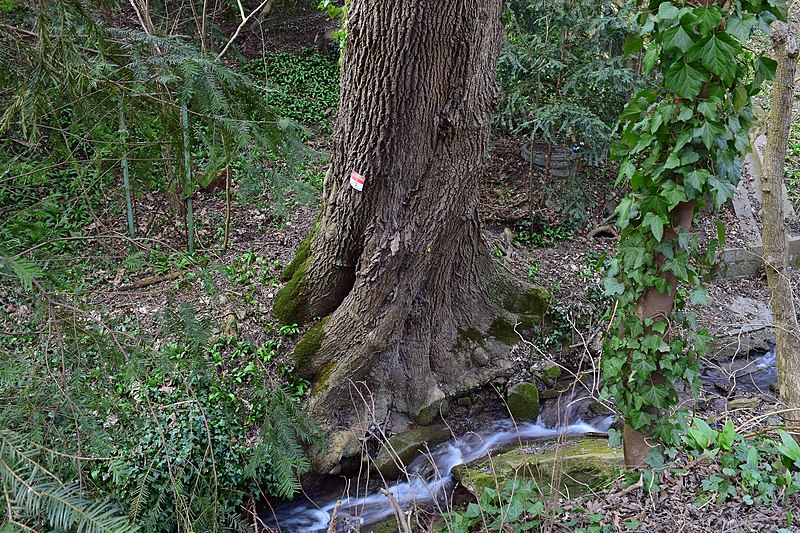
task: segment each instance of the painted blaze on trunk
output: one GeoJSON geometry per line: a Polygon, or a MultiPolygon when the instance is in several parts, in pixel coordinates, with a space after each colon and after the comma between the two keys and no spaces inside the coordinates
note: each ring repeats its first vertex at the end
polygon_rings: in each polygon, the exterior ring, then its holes
{"type": "Polygon", "coordinates": [[[295,352],[299,370],[316,381],[309,403],[310,412],[331,432],[330,449],[314,458],[319,471],[333,468],[342,455],[358,454],[358,442],[371,424],[393,419],[395,431],[403,431],[403,413],[419,423],[430,423],[450,397],[510,371],[509,346],[517,340],[512,326],[519,318],[528,329],[538,324],[548,302],[544,290],[522,289],[491,256],[479,228],[477,193],[493,107],[498,91],[494,72],[501,42],[501,1],[464,0],[369,2],[354,0],[349,8],[348,43],[331,167],[326,178],[321,214],[283,277],[289,282],[276,299],[274,315],[283,321],[303,323],[323,317],[303,338],[295,352]],[[364,177],[361,192],[350,184],[353,173],[364,177]]]}

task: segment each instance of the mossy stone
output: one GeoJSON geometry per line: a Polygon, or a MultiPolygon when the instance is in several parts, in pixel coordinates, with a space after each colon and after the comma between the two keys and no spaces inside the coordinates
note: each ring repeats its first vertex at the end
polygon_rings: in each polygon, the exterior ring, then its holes
{"type": "Polygon", "coordinates": [[[510,414],[516,419],[521,420],[534,420],[538,417],[539,411],[539,394],[536,385],[532,383],[520,383],[510,388],[507,397],[507,403],[510,414]]]}
{"type": "Polygon", "coordinates": [[[439,420],[442,416],[446,416],[449,411],[449,402],[445,399],[440,399],[421,409],[413,418],[416,423],[421,426],[427,426],[433,424],[434,421],[439,420]]]}
{"type": "Polygon", "coordinates": [[[542,400],[546,400],[558,398],[561,394],[560,392],[554,389],[550,388],[548,388],[543,391],[540,396],[541,401],[542,400]]]}
{"type": "Polygon", "coordinates": [[[549,495],[554,486],[559,492],[567,493],[572,497],[586,493],[592,488],[615,474],[616,470],[624,465],[622,450],[609,448],[605,440],[588,438],[578,438],[567,442],[554,451],[526,453],[525,448],[518,448],[491,458],[483,458],[454,468],[453,475],[468,490],[479,497],[485,488],[494,488],[505,485],[507,481],[513,479],[534,480],[544,496],[549,495]],[[560,479],[553,480],[553,474],[559,470],[561,474],[560,479]]]}
{"type": "Polygon", "coordinates": [[[562,370],[560,366],[556,364],[553,364],[543,369],[543,374],[547,377],[552,380],[556,380],[562,376],[562,370]]]}
{"type": "Polygon", "coordinates": [[[396,518],[391,518],[369,526],[361,526],[360,532],[368,533],[398,533],[400,530],[400,526],[399,526],[396,518]]]}
{"type": "Polygon", "coordinates": [[[383,446],[374,460],[374,468],[388,479],[397,479],[401,474],[403,469],[407,466],[418,456],[450,438],[451,434],[449,429],[443,425],[420,427],[395,435],[388,439],[388,443],[383,446]]]}
{"type": "Polygon", "coordinates": [[[502,317],[497,317],[491,324],[487,332],[487,334],[502,343],[508,345],[513,345],[520,342],[520,338],[514,329],[514,327],[509,321],[502,317]]]}
{"type": "Polygon", "coordinates": [[[458,329],[457,340],[454,349],[459,350],[469,342],[475,343],[481,346],[485,344],[484,335],[477,329],[473,327],[470,327],[466,329],[458,329]]]}
{"type": "Polygon", "coordinates": [[[538,287],[534,287],[525,291],[508,295],[503,303],[503,307],[509,311],[517,314],[534,316],[540,319],[543,317],[553,298],[544,288],[538,287]]]}
{"type": "Polygon", "coordinates": [[[599,416],[599,415],[612,414],[608,407],[599,402],[594,401],[589,406],[589,411],[593,414],[599,416]]]}
{"type": "Polygon", "coordinates": [[[457,399],[457,404],[460,406],[465,406],[463,407],[469,406],[472,404],[472,400],[473,399],[468,396],[464,396],[457,399]]]}

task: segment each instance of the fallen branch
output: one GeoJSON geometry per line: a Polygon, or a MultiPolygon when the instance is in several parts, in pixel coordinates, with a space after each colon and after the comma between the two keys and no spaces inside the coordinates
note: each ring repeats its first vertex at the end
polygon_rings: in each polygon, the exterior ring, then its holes
{"type": "Polygon", "coordinates": [[[126,291],[133,290],[168,281],[178,278],[183,275],[186,271],[181,270],[158,276],[153,276],[142,279],[128,285],[123,285],[118,288],[119,291],[126,291]]]}
{"type": "Polygon", "coordinates": [[[604,232],[612,234],[615,239],[619,237],[619,234],[614,226],[606,224],[607,225],[602,225],[595,228],[588,233],[586,237],[587,240],[591,240],[599,234],[604,232]]]}

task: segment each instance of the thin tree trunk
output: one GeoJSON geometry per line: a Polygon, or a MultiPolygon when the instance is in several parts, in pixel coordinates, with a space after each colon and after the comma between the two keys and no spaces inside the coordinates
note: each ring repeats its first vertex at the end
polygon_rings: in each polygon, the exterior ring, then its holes
{"type": "Polygon", "coordinates": [[[547,302],[542,291],[530,287],[522,296],[509,275],[492,257],[480,231],[477,193],[493,108],[498,92],[495,71],[501,40],[501,0],[375,1],[353,0],[348,11],[348,41],[331,167],[325,180],[323,208],[310,234],[283,275],[289,282],[276,298],[273,314],[288,324],[323,317],[303,338],[294,353],[298,369],[316,380],[309,401],[309,412],[331,432],[328,449],[313,456],[316,469],[327,472],[335,469],[340,457],[359,453],[359,442],[373,426],[389,422],[395,432],[407,429],[409,422],[430,423],[446,405],[446,399],[511,370],[510,348],[518,339],[513,326],[518,315],[537,326],[547,302]],[[351,178],[364,177],[363,191],[351,185],[351,178]]]}
{"type": "Polygon", "coordinates": [[[186,102],[181,105],[181,121],[183,133],[183,144],[184,166],[185,179],[183,188],[186,202],[186,219],[188,250],[188,254],[193,254],[195,250],[195,229],[191,195],[193,188],[191,170],[191,160],[189,135],[188,112],[186,102]]]}
{"type": "Polygon", "coordinates": [[[771,27],[771,38],[774,58],[777,62],[776,78],[771,92],[772,106],[769,117],[761,186],[762,196],[762,235],[768,284],[776,338],[776,360],[779,390],[783,402],[787,408],[798,410],[787,413],[784,418],[796,427],[800,421],[800,332],[789,275],[783,191],[784,167],[794,99],[794,80],[798,58],[798,47],[795,36],[791,34],[788,25],[776,21],[771,27]]]}
{"type": "MultiPolygon", "coordinates": [[[[677,285],[677,280],[673,272],[662,272],[661,277],[667,280],[668,288],[667,292],[661,293],[654,287],[649,288],[638,302],[636,314],[640,319],[651,318],[665,319],[672,314],[675,304],[675,292],[677,285]]],[[[624,428],[623,441],[624,456],[626,467],[635,468],[643,466],[648,452],[656,445],[650,441],[651,432],[640,432],[635,430],[625,422],[624,428]]],[[[695,203],[695,201],[678,204],[673,211],[672,227],[665,232],[664,239],[673,239],[677,236],[674,228],[690,229],[695,203]]],[[[651,377],[652,383],[659,384],[664,382],[663,376],[657,372],[653,372],[651,377]]],[[[659,264],[663,264],[665,260],[664,255],[658,257],[659,264]]]]}
{"type": "Polygon", "coordinates": [[[127,222],[129,235],[131,239],[136,239],[135,222],[132,201],[132,194],[129,176],[129,169],[127,153],[127,131],[124,113],[123,101],[120,97],[119,106],[119,129],[123,151],[121,162],[123,177],[123,185],[125,193],[127,222]]]}
{"type": "Polygon", "coordinates": [[[227,251],[229,243],[230,235],[231,209],[231,177],[230,164],[228,163],[225,168],[225,187],[226,209],[225,221],[224,226],[223,253],[227,251]]]}

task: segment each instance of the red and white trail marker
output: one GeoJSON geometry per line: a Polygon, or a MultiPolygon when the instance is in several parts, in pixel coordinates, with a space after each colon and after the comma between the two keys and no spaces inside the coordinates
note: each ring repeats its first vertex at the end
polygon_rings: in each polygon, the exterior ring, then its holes
{"type": "Polygon", "coordinates": [[[355,189],[359,191],[363,190],[364,183],[365,181],[365,177],[359,174],[356,171],[352,171],[350,178],[350,185],[355,189]]]}

